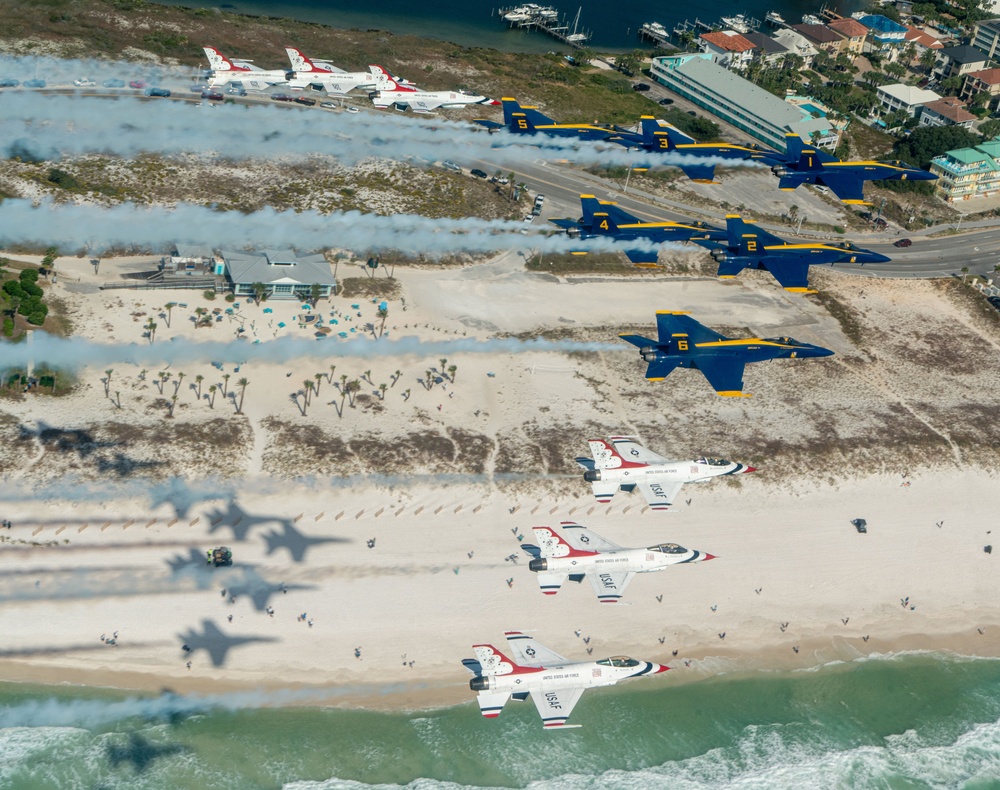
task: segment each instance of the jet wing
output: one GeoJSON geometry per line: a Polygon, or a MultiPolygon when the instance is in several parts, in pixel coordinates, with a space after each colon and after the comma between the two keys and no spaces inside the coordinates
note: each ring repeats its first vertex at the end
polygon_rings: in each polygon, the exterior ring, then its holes
{"type": "Polygon", "coordinates": [[[668,463],[668,459],[654,452],[649,450],[638,443],[634,437],[624,436],[611,436],[610,440],[620,455],[638,463],[653,464],[668,463]]]}
{"type": "Polygon", "coordinates": [[[677,166],[683,171],[687,177],[693,181],[701,183],[715,183],[714,176],[715,165],[687,164],[677,166]]]}
{"type": "Polygon", "coordinates": [[[811,181],[810,177],[797,173],[781,176],[779,180],[779,189],[787,191],[795,189],[803,183],[811,181]]]}
{"type": "Polygon", "coordinates": [[[862,178],[856,174],[847,172],[832,172],[825,170],[816,179],[831,189],[843,203],[864,203],[863,186],[864,182],[862,178]]]}
{"type": "Polygon", "coordinates": [[[473,122],[491,131],[497,130],[505,128],[505,124],[487,119],[473,119],[473,122]]]}
{"type": "Polygon", "coordinates": [[[626,587],[635,575],[634,572],[615,573],[611,572],[589,572],[588,576],[600,603],[617,603],[622,596],[626,587]]]}
{"type": "Polygon", "coordinates": [[[584,688],[574,688],[547,691],[535,690],[531,692],[531,696],[542,720],[544,729],[577,727],[581,725],[566,725],[567,720],[583,693],[584,688]]]}
{"type": "Polygon", "coordinates": [[[624,252],[628,259],[635,264],[654,264],[658,262],[658,250],[636,249],[625,249],[624,252]]]}
{"type": "Polygon", "coordinates": [[[511,695],[507,692],[494,692],[492,693],[479,693],[477,699],[483,716],[490,718],[497,718],[511,695]]]}
{"type": "Polygon", "coordinates": [[[636,485],[652,510],[666,510],[671,505],[683,486],[683,482],[667,482],[661,483],[641,482],[636,485]]]}
{"type": "Polygon", "coordinates": [[[728,396],[742,396],[743,378],[745,363],[741,360],[733,358],[725,359],[716,357],[697,360],[695,364],[718,394],[728,396]]]}
{"type": "Polygon", "coordinates": [[[518,664],[528,667],[540,667],[567,664],[567,659],[539,643],[527,635],[520,632],[506,632],[505,635],[514,659],[518,664]]]}
{"type": "Polygon", "coordinates": [[[680,359],[664,359],[649,363],[645,376],[648,381],[657,381],[662,380],[680,365],[680,359]]]}
{"type": "Polygon", "coordinates": [[[547,595],[553,595],[557,593],[566,579],[566,575],[561,573],[552,573],[538,572],[537,575],[538,584],[542,592],[547,595]]]}
{"type": "Polygon", "coordinates": [[[808,275],[809,263],[802,259],[795,260],[781,259],[777,257],[766,257],[762,259],[762,263],[783,288],[793,290],[808,289],[808,275]]]}
{"type": "Polygon", "coordinates": [[[614,495],[618,492],[620,486],[617,481],[608,481],[603,480],[599,481],[595,481],[591,483],[594,496],[597,501],[602,504],[609,502],[614,495]]]}
{"type": "Polygon", "coordinates": [[[573,548],[579,551],[593,551],[604,552],[620,550],[622,547],[573,522],[561,522],[560,527],[560,533],[566,542],[573,548]]]}

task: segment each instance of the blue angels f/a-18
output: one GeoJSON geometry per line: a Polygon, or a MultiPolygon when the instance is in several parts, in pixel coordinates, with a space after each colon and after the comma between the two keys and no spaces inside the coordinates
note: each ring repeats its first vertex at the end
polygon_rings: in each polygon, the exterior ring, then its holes
{"type": "Polygon", "coordinates": [[[645,376],[649,381],[660,381],[678,367],[700,370],[720,396],[737,397],[748,397],[749,393],[743,393],[743,374],[746,363],[775,359],[831,356],[834,352],[821,347],[800,342],[788,337],[763,339],[755,337],[735,339],[728,338],[700,324],[683,311],[656,311],[658,339],[654,340],[638,335],[620,334],[623,340],[640,348],[641,358],[649,364],[645,376]]]}
{"type": "Polygon", "coordinates": [[[773,165],[784,158],[779,152],[768,150],[754,144],[746,145],[726,143],[701,143],[665,121],[644,115],[640,120],[640,133],[635,133],[616,126],[617,135],[611,140],[630,147],[634,146],[652,152],[678,155],[666,164],[680,168],[690,180],[701,183],[714,183],[714,172],[719,160],[750,161],[759,161],[767,165],[773,165]]]}
{"type": "MultiPolygon", "coordinates": [[[[614,202],[599,200],[593,195],[583,194],[580,196],[583,215],[579,220],[566,219],[551,219],[550,221],[569,233],[582,239],[608,237],[616,240],[649,242],[631,247],[627,246],[623,250],[631,262],[640,265],[656,264],[658,253],[654,245],[670,242],[679,242],[695,240],[706,243],[725,240],[726,234],[699,221],[671,222],[644,222],[620,208],[614,202]]],[[[575,252],[572,254],[586,254],[586,252],[575,252]]]]}
{"type": "Polygon", "coordinates": [[[848,204],[866,204],[863,193],[864,182],[871,180],[936,180],[936,175],[899,161],[883,162],[866,160],[852,161],[843,161],[810,145],[806,145],[798,135],[789,133],[786,137],[786,154],[785,161],[772,166],[772,172],[779,177],[779,188],[786,191],[795,190],[801,183],[808,183],[824,185],[834,192],[841,201],[848,204]]]}
{"type": "Polygon", "coordinates": [[[492,131],[505,127],[511,134],[524,134],[528,135],[541,134],[553,137],[572,137],[585,140],[608,140],[615,132],[613,128],[584,123],[578,124],[558,123],[540,112],[533,106],[522,106],[513,98],[502,98],[501,102],[504,116],[503,124],[486,119],[474,119],[474,122],[492,131]]]}
{"type": "Polygon", "coordinates": [[[719,278],[733,278],[745,268],[767,270],[782,287],[791,292],[814,293],[808,286],[808,272],[810,264],[830,264],[844,262],[863,264],[889,262],[889,257],[856,247],[849,242],[834,244],[819,242],[788,242],[752,224],[744,222],[739,215],[727,215],[727,241],[725,246],[717,246],[709,242],[695,241],[707,247],[714,246],[710,253],[719,265],[718,274],[719,278]]]}

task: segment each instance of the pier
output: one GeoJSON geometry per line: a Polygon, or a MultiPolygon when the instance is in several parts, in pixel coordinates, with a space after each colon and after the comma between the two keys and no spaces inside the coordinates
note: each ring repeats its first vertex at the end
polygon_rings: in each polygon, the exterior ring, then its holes
{"type": "Polygon", "coordinates": [[[498,13],[501,19],[511,27],[540,31],[573,48],[583,48],[593,35],[591,31],[580,29],[579,23],[582,7],[578,9],[571,27],[564,15],[561,20],[559,11],[553,7],[529,3],[519,6],[499,9],[498,13]]]}

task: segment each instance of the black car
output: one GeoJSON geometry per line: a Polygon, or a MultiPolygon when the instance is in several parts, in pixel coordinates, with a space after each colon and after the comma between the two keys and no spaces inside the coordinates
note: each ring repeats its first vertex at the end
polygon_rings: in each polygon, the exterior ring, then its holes
{"type": "Polygon", "coordinates": [[[314,99],[302,96],[300,96],[293,99],[293,101],[302,105],[311,106],[316,105],[317,101],[314,99]]]}
{"type": "Polygon", "coordinates": [[[16,79],[10,78],[6,78],[4,79],[0,79],[0,87],[16,87],[20,85],[20,81],[16,79]]]}
{"type": "Polygon", "coordinates": [[[687,111],[688,116],[697,117],[697,113],[694,111],[687,111]]]}
{"type": "Polygon", "coordinates": [[[663,98],[658,101],[658,103],[663,106],[668,106],[673,104],[674,100],[670,98],[663,98]]]}
{"type": "Polygon", "coordinates": [[[637,92],[645,92],[650,90],[650,85],[639,82],[641,83],[636,83],[632,85],[632,89],[637,92]]]}
{"type": "Polygon", "coordinates": [[[151,97],[170,97],[172,93],[168,89],[152,87],[145,90],[145,95],[151,97]]]}
{"type": "Polygon", "coordinates": [[[893,246],[901,248],[909,247],[912,245],[912,241],[908,238],[903,238],[894,242],[893,246]]]}
{"type": "Polygon", "coordinates": [[[224,99],[223,94],[217,92],[211,91],[205,91],[201,93],[201,98],[212,101],[223,101],[224,99]]]}
{"type": "Polygon", "coordinates": [[[46,81],[42,79],[30,79],[32,80],[27,80],[22,83],[23,87],[30,88],[46,88],[46,81]]]}
{"type": "Polygon", "coordinates": [[[488,178],[488,174],[484,171],[480,169],[470,169],[470,174],[478,178],[484,178],[482,179],[488,178]]]}
{"type": "Polygon", "coordinates": [[[292,97],[282,93],[279,93],[271,95],[271,99],[275,101],[289,102],[293,100],[292,97]]]}

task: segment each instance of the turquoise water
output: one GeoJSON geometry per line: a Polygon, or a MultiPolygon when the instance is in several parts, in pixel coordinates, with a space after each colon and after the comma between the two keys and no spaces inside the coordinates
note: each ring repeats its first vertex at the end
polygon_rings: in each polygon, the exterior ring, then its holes
{"type": "MultiPolygon", "coordinates": [[[[297,790],[330,790],[370,784],[426,790],[442,787],[528,787],[564,789],[701,788],[1000,788],[1000,660],[911,655],[828,666],[813,671],[725,676],[689,684],[641,682],[586,693],[572,719],[584,728],[556,733],[542,731],[533,704],[511,703],[498,720],[483,720],[473,704],[421,713],[391,714],[310,708],[219,710],[161,718],[117,718],[121,694],[0,685],[0,787],[27,790],[46,788],[287,788],[297,790]]],[[[178,708],[178,702],[152,698],[130,705],[178,708]]]]}
{"type": "Polygon", "coordinates": [[[819,108],[811,104],[803,104],[799,106],[804,110],[817,117],[825,117],[826,113],[819,108]]]}

